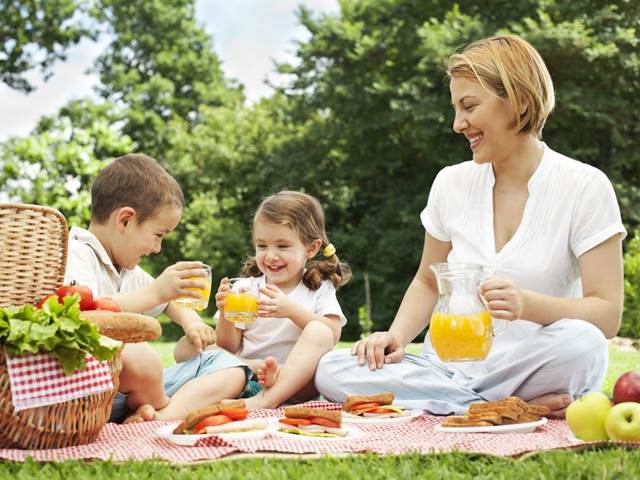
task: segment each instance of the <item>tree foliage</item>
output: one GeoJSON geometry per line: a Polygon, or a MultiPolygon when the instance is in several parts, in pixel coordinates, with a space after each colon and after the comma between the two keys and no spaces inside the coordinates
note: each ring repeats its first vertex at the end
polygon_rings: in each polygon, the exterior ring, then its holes
{"type": "Polygon", "coordinates": [[[94,34],[91,29],[80,22],[80,15],[85,6],[83,0],[36,0],[30,1],[0,0],[0,81],[15,89],[26,92],[32,91],[33,85],[25,78],[25,74],[35,68],[39,68],[47,78],[51,74],[50,67],[56,60],[66,60],[66,48],[78,43],[85,36],[90,37],[94,34]]]}

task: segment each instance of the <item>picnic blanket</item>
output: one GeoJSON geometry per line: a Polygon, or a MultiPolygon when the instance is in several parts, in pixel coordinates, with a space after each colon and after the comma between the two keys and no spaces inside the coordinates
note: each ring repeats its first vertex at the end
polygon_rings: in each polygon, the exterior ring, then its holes
{"type": "MultiPolygon", "coordinates": [[[[60,461],[74,459],[96,459],[117,461],[159,459],[177,463],[188,463],[197,461],[218,459],[236,453],[275,452],[294,454],[333,454],[370,452],[382,455],[412,453],[434,453],[458,451],[504,456],[518,456],[530,452],[587,445],[589,443],[572,439],[566,421],[552,420],[532,433],[485,434],[471,433],[441,433],[433,429],[446,418],[424,414],[407,423],[395,425],[352,425],[363,433],[350,440],[285,438],[273,435],[257,440],[244,440],[224,441],[217,437],[211,437],[201,440],[194,446],[179,446],[158,437],[157,430],[168,422],[152,422],[124,425],[110,423],[105,426],[95,442],[88,445],[49,450],[30,450],[0,449],[0,458],[15,461],[22,461],[31,456],[37,461],[60,461]]],[[[251,410],[250,418],[283,417],[281,410],[251,410]]],[[[310,402],[304,405],[314,408],[340,409],[340,405],[324,402],[310,402]]]]}

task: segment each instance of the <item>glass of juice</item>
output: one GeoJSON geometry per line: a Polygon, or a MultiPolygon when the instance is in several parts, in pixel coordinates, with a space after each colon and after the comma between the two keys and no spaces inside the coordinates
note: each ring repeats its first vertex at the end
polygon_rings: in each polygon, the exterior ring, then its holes
{"type": "Polygon", "coordinates": [[[212,285],[212,280],[211,267],[207,265],[202,265],[202,268],[206,274],[206,276],[198,276],[188,277],[189,280],[196,280],[204,282],[204,288],[194,287],[189,287],[189,290],[196,292],[199,296],[199,298],[191,297],[182,297],[178,298],[173,302],[182,307],[197,311],[203,310],[208,306],[212,285]]]}
{"type": "Polygon", "coordinates": [[[250,277],[248,278],[233,278],[229,280],[230,284],[230,291],[225,298],[224,303],[224,318],[235,323],[254,323],[258,315],[259,285],[259,279],[250,277]]]}

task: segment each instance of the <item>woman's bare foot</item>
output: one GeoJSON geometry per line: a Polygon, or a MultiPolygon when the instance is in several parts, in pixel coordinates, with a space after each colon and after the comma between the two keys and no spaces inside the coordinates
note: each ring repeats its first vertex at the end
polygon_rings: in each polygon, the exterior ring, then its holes
{"type": "Polygon", "coordinates": [[[550,410],[549,414],[545,416],[549,418],[565,419],[565,415],[566,409],[572,401],[572,397],[567,394],[547,394],[528,401],[531,404],[547,406],[550,410]]]}
{"type": "Polygon", "coordinates": [[[277,359],[271,356],[266,357],[261,367],[258,368],[256,374],[258,379],[258,383],[262,384],[265,388],[269,388],[275,383],[279,370],[277,359]]]}
{"type": "Polygon", "coordinates": [[[156,419],[156,411],[151,404],[144,404],[139,406],[135,412],[124,420],[122,424],[137,423],[147,421],[151,421],[156,419]]]}

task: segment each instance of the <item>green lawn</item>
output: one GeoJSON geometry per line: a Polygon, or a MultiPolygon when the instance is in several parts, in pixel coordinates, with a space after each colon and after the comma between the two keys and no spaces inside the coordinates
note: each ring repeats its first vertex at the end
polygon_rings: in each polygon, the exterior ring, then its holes
{"type": "MultiPolygon", "coordinates": [[[[640,478],[640,449],[626,449],[619,447],[588,448],[581,451],[559,451],[542,453],[518,460],[466,454],[410,455],[379,458],[372,455],[362,455],[342,458],[302,459],[242,459],[211,462],[188,466],[176,466],[161,462],[130,462],[118,464],[103,461],[89,462],[74,461],[50,464],[1,462],[0,467],[0,479],[44,479],[48,480],[93,478],[114,480],[113,478],[167,480],[194,478],[211,479],[215,478],[244,480],[254,478],[262,480],[287,478],[322,479],[386,479],[439,478],[454,479],[465,478],[506,479],[577,479],[640,478]]],[[[624,371],[637,368],[640,364],[640,352],[628,352],[611,349],[611,360],[604,390],[610,395],[614,380],[624,371]]],[[[166,365],[172,364],[173,343],[155,343],[166,365]]],[[[419,350],[419,345],[413,343],[407,351],[414,353],[419,350]]],[[[348,343],[342,343],[339,348],[348,347],[348,343]]]]}

